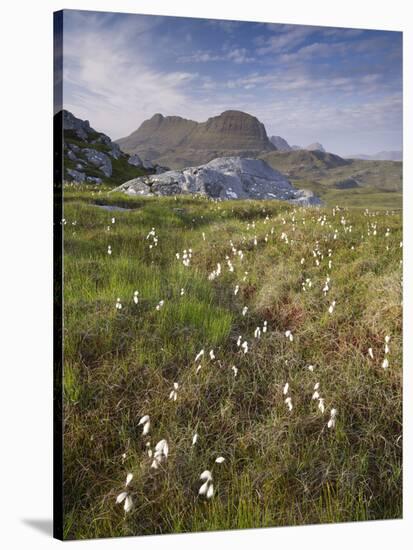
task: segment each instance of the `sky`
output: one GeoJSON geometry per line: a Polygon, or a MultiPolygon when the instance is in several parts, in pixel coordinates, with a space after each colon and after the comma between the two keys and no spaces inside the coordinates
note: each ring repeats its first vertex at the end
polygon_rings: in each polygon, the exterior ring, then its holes
{"type": "Polygon", "coordinates": [[[291,144],[304,146],[316,141],[322,143],[326,150],[342,155],[357,153],[372,154],[382,150],[402,150],[402,33],[398,32],[310,26],[79,11],[64,11],[63,30],[63,106],[80,118],[89,120],[92,127],[116,139],[130,134],[146,119],[157,113],[180,116],[201,122],[228,109],[236,109],[252,114],[265,124],[268,135],[280,135],[291,144]]]}

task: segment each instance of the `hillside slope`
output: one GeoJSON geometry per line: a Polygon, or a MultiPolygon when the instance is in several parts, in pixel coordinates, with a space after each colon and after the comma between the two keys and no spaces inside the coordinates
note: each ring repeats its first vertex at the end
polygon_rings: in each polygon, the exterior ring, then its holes
{"type": "Polygon", "coordinates": [[[299,186],[313,191],[324,200],[326,204],[339,204],[343,206],[363,206],[367,207],[378,206],[393,208],[401,208],[402,202],[402,170],[403,166],[401,162],[348,159],[344,159],[335,154],[318,151],[297,150],[286,152],[277,151],[260,155],[269,165],[285,174],[292,182],[299,186]]]}

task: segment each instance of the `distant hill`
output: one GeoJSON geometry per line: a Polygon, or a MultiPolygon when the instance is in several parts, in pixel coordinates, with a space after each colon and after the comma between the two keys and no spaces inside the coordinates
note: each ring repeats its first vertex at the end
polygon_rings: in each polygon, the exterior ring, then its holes
{"type": "Polygon", "coordinates": [[[275,145],[278,150],[283,151],[300,150],[317,151],[326,152],[326,151],[322,144],[318,142],[312,143],[304,147],[299,145],[289,145],[287,141],[283,138],[279,136],[272,136],[270,139],[273,144],[275,145]]]}
{"type": "Polygon", "coordinates": [[[259,157],[265,160],[274,168],[278,169],[289,177],[301,179],[305,177],[324,172],[328,169],[348,165],[351,161],[342,158],[331,153],[322,152],[317,150],[311,151],[304,149],[294,150],[285,152],[277,151],[262,154],[259,157]]]}
{"type": "Polygon", "coordinates": [[[175,116],[164,116],[156,113],[151,119],[144,121],[138,129],[128,136],[115,141],[122,150],[130,154],[135,154],[174,168],[180,168],[202,164],[218,157],[233,156],[253,157],[265,151],[274,151],[275,147],[268,138],[264,125],[255,117],[242,111],[228,110],[201,123],[175,116]]]}
{"type": "Polygon", "coordinates": [[[314,142],[303,148],[310,151],[317,151],[326,152],[322,144],[318,142],[314,142]]]}
{"type": "Polygon", "coordinates": [[[380,160],[399,161],[403,161],[403,155],[402,151],[382,151],[373,155],[355,154],[346,156],[346,158],[358,159],[365,160],[380,160]]]}
{"type": "Polygon", "coordinates": [[[130,155],[121,151],[119,145],[113,142],[106,134],[97,131],[91,127],[89,121],[75,117],[71,112],[63,109],[63,134],[64,156],[64,180],[77,183],[96,184],[107,183],[113,185],[119,184],[131,178],[164,170],[155,166],[150,162],[143,160],[136,155],[130,155]]]}
{"type": "Polygon", "coordinates": [[[292,150],[292,148],[285,139],[280,136],[272,136],[271,135],[270,140],[276,148],[277,150],[284,151],[288,151],[292,150]]]}
{"type": "Polygon", "coordinates": [[[288,177],[293,184],[312,191],[328,204],[352,205],[357,204],[361,206],[378,205],[401,208],[402,194],[402,163],[393,161],[346,159],[334,154],[317,151],[309,151],[302,149],[284,152],[276,151],[263,154],[259,156],[270,165],[288,177]]]}

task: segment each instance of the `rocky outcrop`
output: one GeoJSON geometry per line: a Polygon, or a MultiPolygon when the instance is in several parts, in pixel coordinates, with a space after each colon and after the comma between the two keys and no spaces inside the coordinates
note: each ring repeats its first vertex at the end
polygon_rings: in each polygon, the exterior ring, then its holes
{"type": "Polygon", "coordinates": [[[271,143],[275,146],[277,150],[282,151],[288,151],[292,150],[292,148],[285,139],[280,136],[271,136],[270,139],[271,143]]]}
{"type": "Polygon", "coordinates": [[[165,167],[158,166],[149,161],[143,160],[137,155],[130,155],[122,151],[119,145],[111,140],[109,136],[92,128],[88,120],[81,120],[68,111],[64,110],[63,115],[64,159],[64,169],[65,179],[77,183],[85,183],[100,184],[104,182],[110,184],[119,184],[126,179],[165,170],[165,167]]]}
{"type": "Polygon", "coordinates": [[[264,125],[254,116],[240,111],[228,110],[201,123],[175,116],[154,115],[151,119],[144,121],[138,129],[128,136],[117,141],[122,150],[130,154],[136,154],[147,159],[176,168],[205,163],[215,158],[225,156],[256,156],[260,153],[275,150],[275,147],[268,138],[264,125]]]}
{"type": "Polygon", "coordinates": [[[108,155],[102,152],[98,151],[94,149],[87,148],[83,148],[82,152],[85,157],[87,162],[100,169],[104,175],[109,179],[112,174],[112,164],[110,159],[108,155]]]}
{"type": "Polygon", "coordinates": [[[201,166],[169,171],[162,174],[133,179],[126,182],[116,189],[130,195],[165,196],[183,194],[197,194],[220,200],[239,199],[274,199],[283,200],[302,205],[321,205],[321,200],[309,191],[297,190],[291,184],[286,177],[263,161],[256,159],[237,157],[224,157],[215,159],[201,166]]]}

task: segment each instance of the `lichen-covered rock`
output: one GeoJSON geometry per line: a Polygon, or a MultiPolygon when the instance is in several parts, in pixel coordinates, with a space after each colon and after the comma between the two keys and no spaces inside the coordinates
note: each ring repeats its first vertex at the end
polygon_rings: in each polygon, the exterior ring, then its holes
{"type": "Polygon", "coordinates": [[[67,157],[70,161],[71,160],[75,162],[78,161],[76,155],[73,150],[69,149],[67,152],[67,157]]]}
{"type": "Polygon", "coordinates": [[[295,189],[286,177],[278,171],[273,169],[263,160],[238,157],[222,157],[213,160],[204,165],[178,170],[173,170],[162,173],[130,180],[116,189],[130,194],[134,193],[163,196],[181,194],[199,194],[222,200],[235,199],[274,199],[291,201],[301,205],[314,205],[321,204],[320,198],[314,196],[311,191],[295,189]]]}
{"type": "Polygon", "coordinates": [[[110,141],[111,142],[107,145],[110,147],[109,155],[113,157],[114,159],[118,159],[121,157],[122,153],[118,144],[110,141]]]}
{"type": "Polygon", "coordinates": [[[146,196],[150,195],[150,187],[146,182],[145,184],[144,178],[138,178],[131,180],[123,185],[123,190],[126,194],[131,195],[142,195],[146,196]]]}
{"type": "Polygon", "coordinates": [[[83,154],[86,158],[87,162],[100,169],[106,177],[110,177],[112,174],[112,164],[110,159],[108,155],[95,149],[85,148],[81,150],[83,154]]]}
{"type": "Polygon", "coordinates": [[[63,126],[64,130],[73,130],[79,139],[83,140],[87,140],[88,134],[93,131],[90,126],[89,121],[79,119],[73,115],[73,114],[66,110],[63,110],[63,126]]]}
{"type": "Polygon", "coordinates": [[[154,164],[150,161],[149,160],[146,160],[142,161],[142,167],[149,170],[154,168],[154,164]]]}
{"type": "Polygon", "coordinates": [[[86,177],[84,173],[77,170],[71,169],[67,169],[67,173],[74,182],[78,183],[82,183],[84,182],[86,177]]]}
{"type": "Polygon", "coordinates": [[[134,166],[138,166],[136,167],[142,166],[142,161],[140,157],[136,154],[132,154],[128,159],[128,163],[134,166]]]}
{"type": "Polygon", "coordinates": [[[98,185],[102,183],[102,178],[90,176],[87,176],[86,179],[87,182],[96,184],[98,185]]]}
{"type": "Polygon", "coordinates": [[[155,174],[161,174],[165,172],[169,171],[169,168],[163,167],[165,166],[156,165],[155,170],[155,174]]]}

